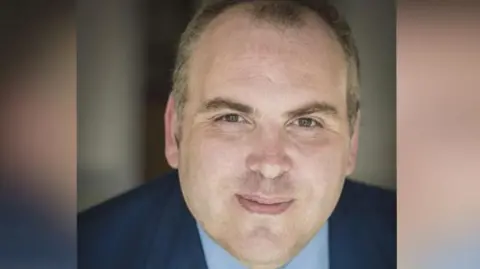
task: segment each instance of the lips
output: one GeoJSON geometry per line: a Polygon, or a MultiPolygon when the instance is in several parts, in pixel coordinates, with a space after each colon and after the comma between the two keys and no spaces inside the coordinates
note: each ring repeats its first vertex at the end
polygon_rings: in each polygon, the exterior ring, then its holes
{"type": "Polygon", "coordinates": [[[237,193],[236,197],[240,205],[249,212],[259,214],[276,215],[280,214],[286,211],[290,207],[294,200],[287,198],[282,198],[264,197],[253,195],[238,195],[237,193]]]}

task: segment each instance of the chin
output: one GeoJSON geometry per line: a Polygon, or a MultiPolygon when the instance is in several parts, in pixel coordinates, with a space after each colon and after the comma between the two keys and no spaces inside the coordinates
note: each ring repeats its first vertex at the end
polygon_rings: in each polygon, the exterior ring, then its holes
{"type": "Polygon", "coordinates": [[[244,263],[248,265],[276,265],[280,266],[288,262],[293,246],[287,242],[285,236],[271,233],[267,228],[259,228],[248,233],[245,237],[238,241],[239,243],[233,249],[234,254],[244,263]]]}
{"type": "Polygon", "coordinates": [[[236,255],[243,264],[250,266],[260,266],[262,265],[270,267],[276,266],[277,267],[281,266],[287,263],[289,259],[289,256],[285,250],[281,249],[277,246],[264,247],[256,246],[249,249],[245,249],[240,253],[236,255]]]}

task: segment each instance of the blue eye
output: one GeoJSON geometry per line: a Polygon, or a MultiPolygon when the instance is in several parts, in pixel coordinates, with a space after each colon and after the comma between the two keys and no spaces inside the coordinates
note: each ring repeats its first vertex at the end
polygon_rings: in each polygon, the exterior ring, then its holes
{"type": "Polygon", "coordinates": [[[312,118],[302,117],[304,118],[299,118],[294,121],[293,124],[303,128],[308,128],[323,127],[323,125],[318,121],[312,118]]]}

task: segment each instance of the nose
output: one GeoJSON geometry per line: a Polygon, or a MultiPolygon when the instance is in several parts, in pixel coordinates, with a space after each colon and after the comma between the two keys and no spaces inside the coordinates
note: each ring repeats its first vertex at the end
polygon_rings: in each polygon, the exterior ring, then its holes
{"type": "Polygon", "coordinates": [[[248,169],[260,174],[265,178],[270,179],[277,179],[292,168],[292,161],[290,157],[287,153],[287,141],[285,137],[284,138],[280,132],[274,135],[264,135],[260,138],[258,138],[252,151],[248,156],[246,161],[248,169]]]}

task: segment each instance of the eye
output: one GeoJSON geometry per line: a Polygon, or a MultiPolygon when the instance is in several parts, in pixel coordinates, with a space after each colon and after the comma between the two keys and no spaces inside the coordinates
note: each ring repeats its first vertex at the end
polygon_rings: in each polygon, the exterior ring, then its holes
{"type": "Polygon", "coordinates": [[[215,118],[215,122],[219,122],[236,123],[242,123],[246,122],[246,120],[238,114],[230,113],[231,114],[226,114],[215,118]]]}
{"type": "Polygon", "coordinates": [[[323,127],[323,124],[316,120],[312,118],[302,117],[303,118],[299,118],[294,121],[293,120],[293,124],[303,128],[308,128],[323,127]]]}

